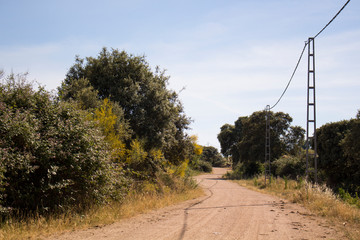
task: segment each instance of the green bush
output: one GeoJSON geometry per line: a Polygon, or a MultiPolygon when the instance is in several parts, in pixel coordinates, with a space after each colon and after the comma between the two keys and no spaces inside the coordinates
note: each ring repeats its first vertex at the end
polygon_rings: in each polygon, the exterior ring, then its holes
{"type": "Polygon", "coordinates": [[[92,203],[102,202],[113,188],[110,183],[117,182],[118,186],[122,186],[121,180],[113,180],[116,167],[107,163],[108,153],[107,147],[100,132],[92,122],[86,120],[86,113],[76,109],[68,104],[56,102],[49,93],[42,89],[35,91],[32,84],[26,82],[25,76],[17,76],[11,75],[0,86],[0,179],[1,183],[0,198],[2,207],[15,212],[30,212],[34,211],[45,212],[64,209],[68,207],[79,206],[85,206],[92,203]]]}
{"type": "Polygon", "coordinates": [[[199,170],[201,170],[201,171],[209,173],[212,172],[212,167],[211,163],[205,161],[199,160],[199,170]]]}
{"type": "Polygon", "coordinates": [[[214,167],[223,167],[227,164],[226,163],[224,159],[215,147],[209,146],[205,146],[203,149],[203,151],[200,158],[201,160],[209,162],[214,167]]]}
{"type": "Polygon", "coordinates": [[[327,185],[334,189],[342,188],[351,193],[351,194],[360,193],[360,164],[359,143],[358,138],[360,135],[360,119],[356,119],[346,120],[338,122],[330,123],[324,125],[317,130],[318,148],[319,161],[318,162],[318,168],[322,170],[324,177],[325,175],[327,185]]]}
{"type": "Polygon", "coordinates": [[[349,204],[357,206],[359,209],[360,207],[360,197],[359,199],[357,192],[354,197],[350,195],[350,193],[346,191],[342,188],[339,188],[338,191],[338,195],[341,199],[349,204]]]}
{"type": "Polygon", "coordinates": [[[212,172],[212,167],[211,163],[206,161],[200,160],[195,160],[197,161],[192,161],[190,165],[190,168],[196,171],[205,172],[212,172]]]}
{"type": "Polygon", "coordinates": [[[145,150],[148,151],[155,148],[162,149],[167,159],[173,163],[178,164],[186,159],[185,155],[180,153],[184,150],[182,146],[183,142],[186,138],[185,132],[191,120],[185,116],[182,105],[178,98],[178,94],[174,91],[168,89],[168,81],[170,77],[165,75],[165,71],[163,71],[158,67],[153,71],[144,56],[135,56],[126,52],[115,49],[108,50],[107,48],[103,48],[96,57],[87,57],[84,59],[77,56],[74,65],[70,67],[68,72],[59,90],[62,99],[77,99],[84,103],[85,107],[92,107],[96,106],[96,95],[101,99],[109,98],[112,102],[116,102],[123,111],[123,115],[131,129],[131,139],[142,139],[144,142],[145,150]],[[89,102],[94,102],[94,104],[89,104],[89,102]]]}
{"type": "Polygon", "coordinates": [[[280,158],[276,160],[272,163],[273,172],[275,172],[275,175],[282,177],[286,177],[291,179],[295,179],[299,176],[303,176],[305,174],[306,168],[306,160],[299,156],[298,156],[285,155],[280,158]]]}
{"type": "Polygon", "coordinates": [[[225,175],[226,178],[231,179],[246,179],[251,178],[264,172],[264,166],[262,163],[258,162],[250,162],[246,163],[238,163],[235,167],[233,171],[229,172],[225,175]]]}

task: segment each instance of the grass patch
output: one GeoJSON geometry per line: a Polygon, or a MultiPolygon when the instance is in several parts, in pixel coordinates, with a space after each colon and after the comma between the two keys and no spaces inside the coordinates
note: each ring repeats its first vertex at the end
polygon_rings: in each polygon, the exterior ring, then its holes
{"type": "Polygon", "coordinates": [[[44,239],[50,235],[66,231],[85,229],[90,227],[107,225],[126,218],[132,217],[136,215],[175,204],[202,196],[204,194],[201,188],[197,188],[187,187],[186,189],[176,190],[167,190],[160,194],[153,191],[148,191],[145,193],[131,192],[122,203],[116,202],[112,202],[103,206],[92,206],[89,210],[82,214],[77,214],[70,211],[66,213],[55,215],[49,217],[37,216],[26,217],[21,220],[10,219],[2,224],[0,228],[0,239],[14,240],[27,239],[44,239]]]}
{"type": "Polygon", "coordinates": [[[297,181],[279,178],[272,178],[271,184],[267,183],[265,187],[265,181],[263,176],[262,176],[251,179],[243,180],[233,180],[240,185],[259,192],[271,194],[288,200],[293,203],[297,203],[302,205],[316,215],[324,217],[334,224],[339,225],[350,239],[360,239],[360,208],[343,201],[340,197],[334,194],[333,191],[324,185],[315,185],[307,182],[301,179],[297,181]]]}

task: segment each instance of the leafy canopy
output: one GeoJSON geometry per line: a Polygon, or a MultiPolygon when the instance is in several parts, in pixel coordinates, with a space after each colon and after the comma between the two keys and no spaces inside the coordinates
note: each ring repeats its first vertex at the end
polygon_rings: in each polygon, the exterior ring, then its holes
{"type": "Polygon", "coordinates": [[[0,180],[1,184],[0,197],[0,206],[17,211],[38,211],[42,212],[56,209],[60,210],[67,207],[76,205],[80,206],[103,201],[109,193],[111,173],[107,163],[108,155],[108,149],[99,130],[92,121],[88,121],[84,112],[67,103],[58,102],[47,92],[41,88],[36,91],[31,84],[26,82],[26,76],[20,75],[16,76],[10,75],[0,86],[0,180]]]}
{"type": "MultiPolygon", "coordinates": [[[[266,126],[265,115],[265,111],[258,111],[247,117],[239,117],[234,125],[226,124],[221,127],[221,131],[218,135],[218,139],[221,145],[221,152],[226,156],[231,156],[234,164],[235,165],[240,162],[246,163],[255,162],[262,162],[264,158],[265,150],[264,146],[265,142],[265,130],[266,126]]],[[[299,149],[303,142],[303,138],[304,130],[300,127],[291,127],[292,118],[288,114],[281,112],[270,112],[270,135],[272,160],[276,159],[285,153],[299,149]]]]}
{"type": "MultiPolygon", "coordinates": [[[[176,144],[181,144],[185,137],[184,131],[187,127],[189,123],[189,119],[184,115],[182,106],[179,100],[176,92],[167,89],[167,86],[169,77],[157,67],[153,73],[144,56],[135,56],[127,54],[125,51],[120,51],[116,49],[109,51],[104,47],[96,58],[90,57],[83,59],[76,57],[75,64],[70,68],[59,92],[66,98],[77,95],[68,90],[70,85],[76,87],[75,83],[81,79],[87,79],[90,85],[86,87],[93,87],[100,99],[108,98],[112,101],[117,103],[123,110],[125,119],[129,122],[133,139],[142,139],[145,143],[146,151],[155,148],[162,148],[166,149],[165,153],[174,154],[173,151],[176,144]]],[[[86,96],[91,96],[88,89],[86,96]]]]}

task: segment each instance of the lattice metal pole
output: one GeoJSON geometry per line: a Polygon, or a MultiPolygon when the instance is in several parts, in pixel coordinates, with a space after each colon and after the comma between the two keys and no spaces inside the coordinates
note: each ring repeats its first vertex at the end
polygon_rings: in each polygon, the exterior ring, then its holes
{"type": "Polygon", "coordinates": [[[266,126],[265,143],[265,167],[265,186],[268,178],[269,182],[270,184],[271,182],[271,174],[270,157],[271,157],[270,150],[270,111],[270,107],[268,104],[265,109],[266,126]],[[267,167],[266,165],[267,163],[267,167]]]}
{"type": "Polygon", "coordinates": [[[312,157],[314,166],[314,179],[317,184],[317,147],[316,124],[316,106],[315,83],[315,49],[314,38],[308,38],[308,74],[307,79],[308,77],[307,98],[307,118],[306,141],[306,178],[309,179],[310,165],[310,157],[312,157]],[[313,140],[313,153],[310,153],[309,150],[311,144],[311,140],[313,140]],[[312,137],[311,135],[312,132],[312,137]]]}

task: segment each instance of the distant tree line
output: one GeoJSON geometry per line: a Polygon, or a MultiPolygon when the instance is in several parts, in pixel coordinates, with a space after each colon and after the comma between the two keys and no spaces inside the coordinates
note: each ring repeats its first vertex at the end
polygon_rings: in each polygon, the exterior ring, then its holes
{"type": "MultiPolygon", "coordinates": [[[[359,193],[360,187],[360,147],[359,143],[360,135],[360,110],[355,119],[348,120],[327,124],[317,129],[318,145],[318,169],[319,181],[325,183],[336,191],[340,188],[345,190],[353,194],[359,193]]],[[[266,163],[264,163],[265,149],[265,111],[255,112],[249,116],[241,117],[233,124],[224,124],[221,128],[218,137],[221,147],[221,153],[232,159],[234,172],[230,174],[232,178],[247,178],[264,172],[266,163]]],[[[270,112],[271,168],[273,176],[278,176],[296,179],[305,175],[306,165],[305,145],[304,136],[305,130],[298,126],[291,126],[292,119],[288,114],[280,112],[270,112]]]]}
{"type": "MultiPolygon", "coordinates": [[[[221,147],[221,153],[232,159],[233,167],[238,169],[239,177],[251,177],[264,171],[265,141],[265,114],[264,110],[259,112],[254,112],[251,116],[240,117],[235,121],[234,125],[228,124],[223,125],[219,134],[218,137],[221,147]]],[[[303,145],[304,139],[304,131],[301,127],[295,126],[291,126],[292,118],[287,114],[280,112],[277,113],[269,112],[271,131],[270,130],[271,152],[271,161],[273,162],[285,154],[291,154],[296,155],[303,145]]]]}

